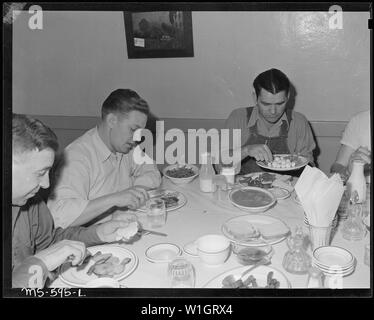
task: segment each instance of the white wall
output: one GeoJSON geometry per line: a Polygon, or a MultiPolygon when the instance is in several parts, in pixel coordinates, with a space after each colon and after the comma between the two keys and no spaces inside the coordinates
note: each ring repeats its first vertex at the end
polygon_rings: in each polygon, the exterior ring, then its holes
{"type": "Polygon", "coordinates": [[[123,12],[76,12],[50,11],[44,13],[43,30],[29,30],[28,25],[29,13],[23,12],[16,20],[13,30],[13,108],[15,112],[40,115],[98,116],[103,101],[113,89],[127,87],[135,89],[150,103],[153,113],[161,117],[177,117],[225,119],[233,108],[251,104],[250,85],[257,74],[271,67],[276,67],[284,71],[295,85],[297,93],[295,110],[304,113],[310,121],[329,120],[346,121],[354,114],[369,107],[370,78],[369,73],[369,38],[368,23],[369,13],[344,12],[342,30],[328,30],[329,13],[322,12],[192,12],[194,48],[195,56],[190,58],[144,59],[127,59],[123,12]]]}

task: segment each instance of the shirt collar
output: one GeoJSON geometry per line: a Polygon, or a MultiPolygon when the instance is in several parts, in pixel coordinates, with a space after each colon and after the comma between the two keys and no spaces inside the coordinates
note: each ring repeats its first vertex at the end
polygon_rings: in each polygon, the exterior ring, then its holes
{"type": "Polygon", "coordinates": [[[99,137],[98,129],[96,126],[94,132],[93,137],[93,141],[96,151],[101,162],[103,162],[110,158],[110,157],[112,153],[102,140],[100,136],[99,137]]]}
{"type": "MultiPolygon", "coordinates": [[[[247,125],[248,128],[254,126],[260,118],[258,108],[256,105],[253,109],[252,113],[247,125]]],[[[276,126],[281,125],[283,120],[286,121],[288,127],[289,129],[289,123],[287,117],[286,112],[284,112],[280,119],[274,125],[276,126]]]]}

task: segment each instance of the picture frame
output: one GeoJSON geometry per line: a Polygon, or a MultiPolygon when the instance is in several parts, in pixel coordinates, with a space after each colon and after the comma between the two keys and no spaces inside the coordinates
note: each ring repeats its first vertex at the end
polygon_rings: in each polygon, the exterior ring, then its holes
{"type": "Polygon", "coordinates": [[[157,11],[135,12],[124,11],[124,15],[125,29],[128,59],[149,58],[162,58],[185,57],[194,57],[191,11],[157,11]]]}

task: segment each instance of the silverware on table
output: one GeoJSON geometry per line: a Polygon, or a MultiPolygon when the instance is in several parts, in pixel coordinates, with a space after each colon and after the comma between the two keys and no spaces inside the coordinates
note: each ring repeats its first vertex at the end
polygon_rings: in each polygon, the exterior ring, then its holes
{"type": "Polygon", "coordinates": [[[144,229],[142,229],[137,232],[143,235],[150,234],[152,234],[162,236],[167,236],[167,234],[163,233],[150,230],[144,229]]]}

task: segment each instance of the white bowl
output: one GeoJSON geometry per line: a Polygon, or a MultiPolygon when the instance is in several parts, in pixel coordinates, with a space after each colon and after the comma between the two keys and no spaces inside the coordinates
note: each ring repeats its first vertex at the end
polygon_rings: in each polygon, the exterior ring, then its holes
{"type": "Polygon", "coordinates": [[[173,164],[175,165],[170,165],[163,169],[163,175],[165,176],[173,182],[173,183],[178,184],[186,184],[191,182],[194,178],[198,176],[199,172],[199,170],[196,166],[188,164],[185,165],[185,168],[186,167],[193,170],[195,174],[189,177],[181,178],[172,177],[167,174],[168,171],[171,170],[178,168],[178,164],[173,164]]]}
{"type": "Polygon", "coordinates": [[[203,263],[210,265],[220,265],[224,263],[229,257],[231,252],[231,244],[228,239],[221,235],[213,234],[209,234],[211,235],[206,235],[201,237],[196,240],[197,250],[198,255],[203,263]]]}
{"type": "Polygon", "coordinates": [[[236,189],[232,190],[229,194],[229,198],[232,204],[242,210],[247,212],[254,213],[260,213],[264,212],[270,208],[276,203],[276,199],[275,197],[271,192],[261,188],[255,187],[242,187],[244,188],[236,189]],[[247,199],[251,199],[252,198],[250,194],[252,192],[263,193],[261,194],[267,195],[267,196],[270,200],[266,205],[252,206],[249,205],[247,206],[237,202],[233,197],[236,193],[240,193],[241,192],[248,192],[247,199]]]}

